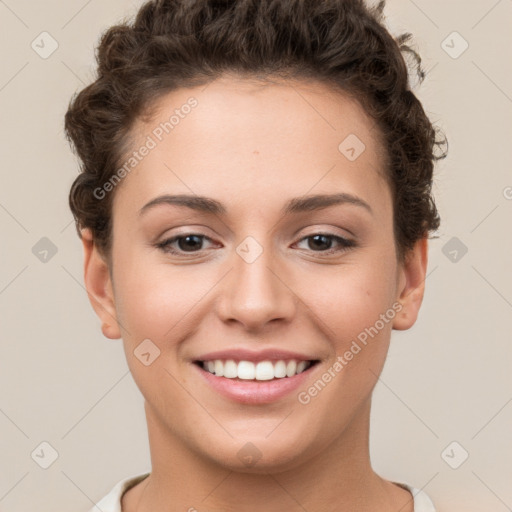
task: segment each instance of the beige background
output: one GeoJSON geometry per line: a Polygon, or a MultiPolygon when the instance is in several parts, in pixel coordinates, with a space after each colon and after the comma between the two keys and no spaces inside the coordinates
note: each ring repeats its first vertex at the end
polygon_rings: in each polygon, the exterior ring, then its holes
{"type": "MultiPolygon", "coordinates": [[[[121,479],[150,469],[146,427],[141,396],[128,371],[121,342],[105,339],[82,286],[82,251],[67,204],[67,195],[78,166],[63,136],[63,117],[72,94],[93,79],[93,50],[101,32],[123,16],[133,14],[140,1],[101,0],[0,1],[1,65],[0,73],[1,149],[0,227],[1,233],[0,300],[1,321],[0,372],[0,511],[86,511],[121,479]],[[58,49],[45,60],[30,45],[45,30],[58,42],[58,49]],[[49,238],[58,251],[44,263],[36,256],[40,238],[49,238]],[[47,470],[40,467],[52,454],[47,441],[59,456],[47,470]]],[[[429,74],[418,94],[432,120],[446,131],[450,145],[449,157],[436,168],[435,192],[443,223],[437,240],[431,242],[426,295],[420,318],[411,332],[395,332],[388,360],[375,391],[372,417],[371,450],[374,468],[385,477],[423,488],[432,498],[439,512],[512,510],[512,341],[510,331],[512,314],[511,231],[512,209],[512,70],[510,66],[512,0],[390,0],[386,10],[391,33],[411,31],[429,74]],[[454,262],[446,245],[455,236],[469,251],[454,262]],[[441,46],[446,37],[452,53],[462,48],[456,30],[470,47],[455,59],[441,46]],[[470,456],[457,470],[447,465],[460,463],[464,449],[470,456]]]]}

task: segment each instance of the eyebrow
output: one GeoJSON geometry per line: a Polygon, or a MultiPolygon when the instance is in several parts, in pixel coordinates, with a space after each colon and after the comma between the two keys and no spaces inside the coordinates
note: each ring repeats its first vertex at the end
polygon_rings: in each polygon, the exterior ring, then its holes
{"type": "MultiPolygon", "coordinates": [[[[281,211],[281,215],[287,215],[310,211],[318,210],[335,205],[348,204],[361,207],[373,215],[373,212],[369,204],[357,196],[347,193],[340,193],[336,194],[322,194],[305,196],[293,198],[286,203],[281,211]]],[[[140,209],[139,216],[143,215],[147,211],[159,205],[172,205],[184,207],[200,212],[218,215],[225,215],[227,211],[226,207],[218,201],[208,197],[193,195],[162,195],[151,200],[140,209]]]]}

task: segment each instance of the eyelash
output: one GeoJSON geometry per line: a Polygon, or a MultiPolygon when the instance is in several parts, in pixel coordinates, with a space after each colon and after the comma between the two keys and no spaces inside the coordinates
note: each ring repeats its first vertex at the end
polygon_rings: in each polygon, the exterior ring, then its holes
{"type": "MultiPolygon", "coordinates": [[[[341,247],[330,249],[323,251],[310,251],[322,255],[330,255],[335,253],[342,252],[357,246],[356,242],[333,234],[320,232],[309,235],[299,240],[299,242],[313,238],[316,236],[321,236],[329,238],[339,243],[341,247]]],[[[174,249],[170,249],[171,244],[181,239],[184,239],[190,236],[198,237],[207,240],[212,241],[208,236],[197,233],[186,233],[167,239],[154,245],[165,253],[176,255],[193,255],[201,252],[201,250],[188,252],[182,251],[178,251],[174,249]]]]}

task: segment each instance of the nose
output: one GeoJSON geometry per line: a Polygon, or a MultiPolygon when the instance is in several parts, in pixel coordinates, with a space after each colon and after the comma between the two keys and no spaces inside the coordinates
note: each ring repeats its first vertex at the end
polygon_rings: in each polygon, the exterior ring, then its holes
{"type": "Polygon", "coordinates": [[[266,249],[253,261],[245,259],[235,252],[232,260],[233,266],[230,272],[226,276],[219,295],[218,314],[224,322],[241,324],[248,331],[261,331],[269,324],[277,321],[288,322],[293,317],[298,299],[287,281],[283,266],[278,264],[271,250],[266,249]]]}

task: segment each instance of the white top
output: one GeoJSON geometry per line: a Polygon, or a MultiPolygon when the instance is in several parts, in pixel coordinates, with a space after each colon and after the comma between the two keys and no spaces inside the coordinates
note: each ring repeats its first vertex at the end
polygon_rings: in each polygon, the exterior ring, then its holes
{"type": "MultiPolygon", "coordinates": [[[[122,512],[121,505],[121,498],[124,492],[134,486],[147,477],[151,473],[146,473],[127,478],[120,481],[115,485],[108,495],[102,498],[89,512],[122,512]]],[[[412,493],[414,500],[414,512],[436,512],[432,502],[425,492],[406,484],[398,482],[393,482],[412,493]]]]}

